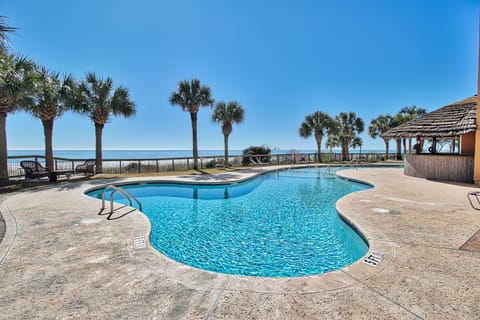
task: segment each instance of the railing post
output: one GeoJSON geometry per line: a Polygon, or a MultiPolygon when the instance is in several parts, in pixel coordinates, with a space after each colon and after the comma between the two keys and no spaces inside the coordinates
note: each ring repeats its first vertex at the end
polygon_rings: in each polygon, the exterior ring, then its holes
{"type": "Polygon", "coordinates": [[[138,160],[138,173],[141,173],[141,160],[138,160]]]}

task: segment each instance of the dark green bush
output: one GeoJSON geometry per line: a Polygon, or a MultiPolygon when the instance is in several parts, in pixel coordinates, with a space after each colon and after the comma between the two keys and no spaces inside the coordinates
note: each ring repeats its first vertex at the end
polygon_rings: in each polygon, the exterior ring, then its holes
{"type": "Polygon", "coordinates": [[[242,165],[247,165],[251,164],[252,161],[258,163],[270,163],[270,156],[271,150],[269,147],[265,146],[251,146],[243,150],[242,157],[243,155],[242,161],[242,165]]]}

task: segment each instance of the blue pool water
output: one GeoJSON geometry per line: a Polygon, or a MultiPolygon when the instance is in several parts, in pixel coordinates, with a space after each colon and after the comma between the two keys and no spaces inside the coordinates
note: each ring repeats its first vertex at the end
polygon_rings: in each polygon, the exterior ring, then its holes
{"type": "MultiPolygon", "coordinates": [[[[335,208],[336,201],[346,194],[365,189],[369,186],[336,177],[333,168],[306,168],[268,173],[242,183],[212,186],[176,184],[143,184],[122,186],[141,201],[144,213],[149,217],[152,225],[151,243],[156,249],[172,259],[194,267],[216,272],[249,276],[288,277],[303,276],[323,273],[342,268],[354,262],[363,256],[368,248],[363,239],[339,217],[335,208]]],[[[94,197],[100,198],[102,189],[88,193],[94,197]]],[[[116,201],[126,203],[120,196],[116,201]]]]}

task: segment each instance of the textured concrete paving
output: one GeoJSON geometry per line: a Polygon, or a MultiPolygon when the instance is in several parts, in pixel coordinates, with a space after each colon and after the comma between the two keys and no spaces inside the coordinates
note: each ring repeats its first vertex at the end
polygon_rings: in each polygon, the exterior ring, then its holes
{"type": "MultiPolygon", "coordinates": [[[[134,248],[133,239],[138,236],[148,236],[150,228],[149,220],[137,211],[133,212],[128,208],[118,209],[109,221],[100,209],[100,202],[83,195],[84,191],[95,185],[116,183],[120,180],[68,183],[39,188],[9,197],[0,206],[6,225],[5,237],[0,244],[0,319],[293,319],[480,319],[480,254],[459,248],[480,229],[480,212],[472,209],[465,195],[476,187],[449,184],[402,176],[403,169],[381,169],[344,170],[341,175],[373,183],[375,188],[348,195],[337,202],[337,209],[361,231],[370,244],[370,251],[385,252],[385,258],[376,268],[359,261],[344,269],[317,276],[297,278],[270,278],[242,277],[212,273],[185,266],[161,255],[147,244],[146,248],[134,248]]],[[[223,181],[247,178],[262,170],[253,170],[242,173],[236,172],[216,176],[178,177],[171,180],[223,181]]]]}

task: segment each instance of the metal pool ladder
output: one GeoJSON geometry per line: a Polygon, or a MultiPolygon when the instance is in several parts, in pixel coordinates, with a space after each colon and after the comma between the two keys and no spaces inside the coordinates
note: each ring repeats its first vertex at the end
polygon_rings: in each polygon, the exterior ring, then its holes
{"type": "Polygon", "coordinates": [[[129,206],[132,206],[132,201],[136,202],[139,206],[138,210],[142,212],[142,205],[140,201],[125,189],[118,187],[114,185],[109,185],[103,190],[102,195],[102,210],[106,209],[105,208],[105,194],[108,190],[112,190],[111,194],[110,195],[110,213],[113,213],[113,197],[116,192],[117,192],[125,197],[129,202],[129,206]]]}

